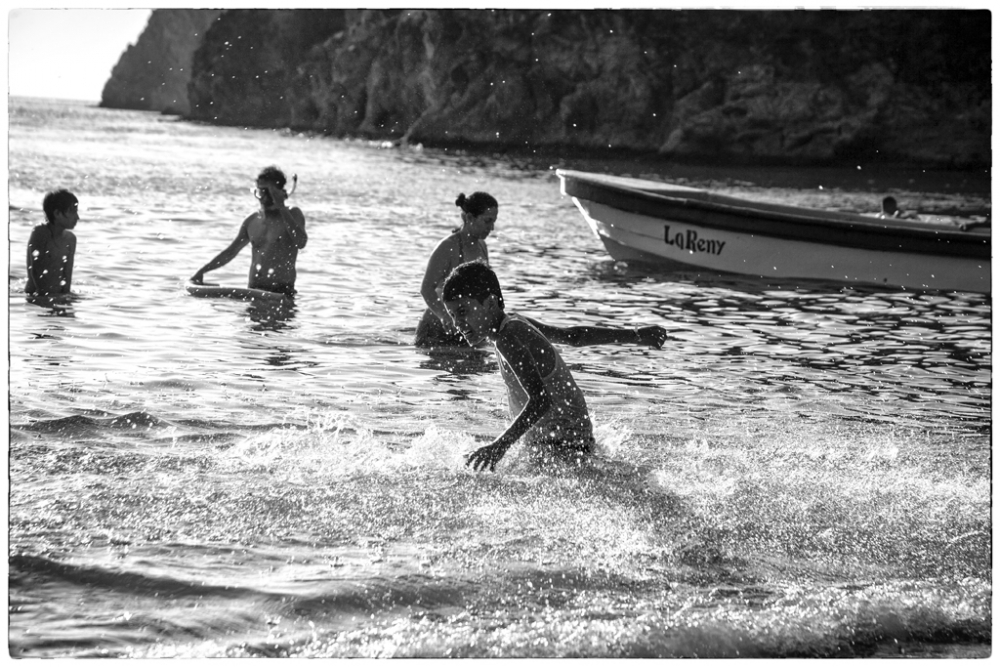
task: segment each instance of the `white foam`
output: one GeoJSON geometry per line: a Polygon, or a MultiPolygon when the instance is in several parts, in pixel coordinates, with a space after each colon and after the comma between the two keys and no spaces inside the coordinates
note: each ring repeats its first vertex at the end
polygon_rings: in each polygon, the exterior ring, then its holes
{"type": "Polygon", "coordinates": [[[353,425],[350,416],[334,421],[323,421],[304,429],[280,428],[253,435],[223,452],[224,465],[242,470],[255,469],[293,476],[319,474],[330,477],[341,477],[382,472],[416,470],[458,470],[464,466],[464,455],[479,445],[469,434],[444,431],[433,423],[420,435],[394,438],[390,435],[379,434],[366,427],[353,425]]]}

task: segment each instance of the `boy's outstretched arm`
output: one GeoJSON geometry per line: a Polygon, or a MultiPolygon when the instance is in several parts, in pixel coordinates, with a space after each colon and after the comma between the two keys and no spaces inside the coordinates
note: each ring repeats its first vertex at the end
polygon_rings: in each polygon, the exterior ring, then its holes
{"type": "Polygon", "coordinates": [[[250,241],[247,229],[248,218],[241,226],[240,230],[236,238],[229,246],[196,272],[190,279],[194,284],[202,284],[204,280],[204,274],[208,272],[219,268],[227,264],[236,257],[242,248],[246,246],[250,241]]]}
{"type": "Polygon", "coordinates": [[[497,342],[497,350],[515,373],[519,382],[530,398],[528,402],[507,429],[490,444],[475,451],[467,457],[466,465],[471,465],[475,471],[481,471],[487,468],[492,472],[510,447],[551,408],[552,402],[534,358],[521,341],[511,337],[497,342]]]}
{"type": "Polygon", "coordinates": [[[539,330],[550,341],[575,347],[606,344],[637,344],[650,346],[660,350],[668,335],[664,328],[657,325],[632,329],[615,329],[604,327],[585,326],[559,327],[545,324],[534,319],[521,315],[539,330]]]}

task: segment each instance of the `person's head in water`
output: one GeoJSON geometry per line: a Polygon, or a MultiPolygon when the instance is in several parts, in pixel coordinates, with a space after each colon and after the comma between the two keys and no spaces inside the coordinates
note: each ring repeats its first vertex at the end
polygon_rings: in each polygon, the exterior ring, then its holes
{"type": "Polygon", "coordinates": [[[494,228],[498,213],[498,202],[493,196],[484,192],[475,192],[468,197],[463,193],[458,195],[455,203],[462,211],[463,229],[477,239],[484,239],[491,233],[494,228]]]}
{"type": "Polygon", "coordinates": [[[504,302],[497,275],[483,262],[478,260],[460,265],[453,270],[444,283],[442,297],[446,309],[456,327],[471,345],[475,345],[496,332],[497,325],[504,311],[504,302]]]}
{"type": "Polygon", "coordinates": [[[66,189],[60,189],[48,193],[43,200],[43,210],[48,224],[58,224],[63,227],[70,229],[75,225],[78,219],[78,198],[66,189]]]}
{"type": "Polygon", "coordinates": [[[276,166],[273,165],[263,168],[257,176],[256,185],[256,195],[264,208],[269,208],[274,206],[275,202],[269,190],[268,186],[272,186],[283,191],[287,181],[284,172],[276,166]]]}
{"type": "Polygon", "coordinates": [[[890,196],[886,196],[882,201],[882,208],[881,213],[886,216],[893,216],[898,212],[897,203],[894,197],[890,196]]]}

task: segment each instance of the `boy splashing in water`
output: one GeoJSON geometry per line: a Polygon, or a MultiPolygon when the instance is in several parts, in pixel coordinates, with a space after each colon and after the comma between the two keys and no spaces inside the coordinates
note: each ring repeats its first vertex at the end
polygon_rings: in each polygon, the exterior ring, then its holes
{"type": "Polygon", "coordinates": [[[473,347],[486,340],[494,343],[502,376],[507,387],[510,411],[515,418],[505,431],[490,444],[475,451],[467,457],[467,464],[479,471],[488,468],[492,471],[511,446],[523,436],[526,445],[536,454],[555,456],[567,461],[578,462],[592,451],[594,443],[592,427],[584,396],[558,352],[540,329],[558,341],[578,345],[615,342],[647,344],[659,348],[667,336],[665,330],[657,326],[629,331],[595,327],[560,328],[543,325],[528,318],[505,312],[503,298],[497,277],[484,263],[476,261],[464,264],[454,269],[445,282],[442,297],[446,309],[456,327],[473,347]]]}

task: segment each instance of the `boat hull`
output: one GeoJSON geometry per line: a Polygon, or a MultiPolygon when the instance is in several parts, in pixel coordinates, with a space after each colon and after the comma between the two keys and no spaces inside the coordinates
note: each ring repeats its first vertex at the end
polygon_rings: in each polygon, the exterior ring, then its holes
{"type": "Polygon", "coordinates": [[[581,184],[579,172],[561,172],[564,194],[569,194],[596,236],[602,241],[613,260],[654,263],[662,270],[702,271],[739,274],[767,279],[812,279],[910,289],[970,291],[989,294],[991,288],[989,236],[980,231],[976,235],[911,223],[884,226],[876,220],[842,213],[823,214],[802,209],[769,205],[745,209],[733,198],[713,197],[702,191],[674,187],[651,194],[618,187],[620,179],[586,181],[581,184]]]}

